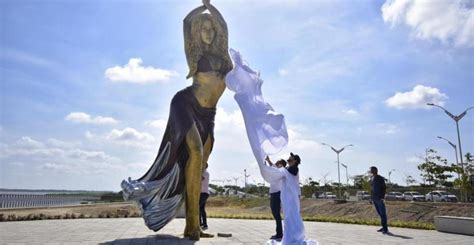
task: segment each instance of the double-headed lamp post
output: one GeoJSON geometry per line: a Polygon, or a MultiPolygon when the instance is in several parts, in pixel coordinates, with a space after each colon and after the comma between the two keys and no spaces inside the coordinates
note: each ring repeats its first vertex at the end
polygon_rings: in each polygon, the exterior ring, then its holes
{"type": "Polygon", "coordinates": [[[346,172],[346,183],[349,187],[349,185],[348,170],[347,165],[346,165],[342,163],[339,163],[345,168],[346,172]]]}
{"type": "Polygon", "coordinates": [[[427,103],[427,105],[437,107],[441,109],[449,116],[455,121],[456,125],[458,141],[459,150],[459,154],[461,165],[462,170],[461,172],[461,176],[464,176],[464,167],[462,151],[461,140],[460,135],[459,124],[458,122],[467,114],[467,110],[468,111],[474,108],[474,107],[470,107],[465,110],[461,114],[457,115],[455,115],[446,110],[445,108],[439,105],[437,105],[433,103],[427,103]]]}
{"type": "Polygon", "coordinates": [[[323,145],[330,147],[337,155],[338,170],[338,174],[339,192],[339,196],[341,196],[341,187],[340,174],[340,166],[339,155],[345,148],[351,146],[355,146],[351,144],[350,144],[343,147],[338,150],[332,146],[326,143],[320,143],[323,145]]]}
{"type": "Polygon", "coordinates": [[[394,169],[393,169],[389,171],[388,174],[389,180],[389,184],[391,184],[391,174],[396,170],[394,169]]]}
{"type": "Polygon", "coordinates": [[[432,103],[427,103],[427,105],[437,107],[441,109],[449,116],[455,121],[457,130],[458,141],[459,151],[459,155],[461,162],[462,174],[464,174],[464,167],[462,151],[461,141],[460,137],[459,124],[458,122],[466,115],[467,111],[468,111],[474,108],[474,107],[470,107],[465,110],[465,111],[458,115],[457,116],[453,114],[448,111],[443,107],[432,103]]]}
{"type": "Polygon", "coordinates": [[[247,171],[248,170],[244,169],[244,180],[245,178],[244,184],[244,188],[247,188],[247,178],[251,176],[249,175],[251,174],[247,175],[247,171]]]}

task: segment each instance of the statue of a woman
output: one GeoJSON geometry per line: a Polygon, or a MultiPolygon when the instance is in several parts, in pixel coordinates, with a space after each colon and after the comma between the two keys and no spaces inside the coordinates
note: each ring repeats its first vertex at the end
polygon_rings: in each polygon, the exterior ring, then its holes
{"type": "Polygon", "coordinates": [[[160,229],[173,219],[184,197],[185,197],[186,223],[184,235],[192,240],[198,240],[202,237],[209,236],[201,231],[199,220],[199,202],[201,182],[201,177],[213,146],[214,140],[213,134],[216,106],[226,87],[224,79],[226,75],[233,67],[228,51],[228,37],[227,26],[222,16],[214,6],[210,4],[210,0],[203,0],[203,5],[193,10],[185,17],[183,25],[186,58],[189,68],[188,78],[193,78],[192,85],[178,92],[171,101],[170,114],[158,155],[152,166],[144,176],[137,180],[122,183],[125,199],[137,200],[141,205],[143,216],[148,227],[156,231],[160,229]],[[211,14],[203,13],[207,9],[211,14]]]}

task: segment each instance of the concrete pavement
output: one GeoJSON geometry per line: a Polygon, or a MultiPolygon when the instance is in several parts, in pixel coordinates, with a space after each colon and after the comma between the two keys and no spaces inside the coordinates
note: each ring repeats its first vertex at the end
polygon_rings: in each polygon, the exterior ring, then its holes
{"type": "MultiPolygon", "coordinates": [[[[228,238],[219,237],[204,239],[198,242],[190,241],[182,237],[185,219],[176,219],[158,232],[149,231],[144,224],[142,218],[111,218],[109,219],[80,219],[4,222],[0,222],[0,244],[122,244],[162,244],[171,245],[194,244],[213,244],[231,245],[243,244],[248,245],[265,244],[270,236],[274,233],[274,222],[270,220],[208,219],[209,228],[208,232],[216,234],[219,232],[232,233],[232,237],[228,238]]],[[[313,222],[305,222],[306,236],[310,239],[315,240],[324,245],[329,244],[474,244],[474,237],[470,236],[450,234],[433,231],[398,228],[390,228],[392,235],[386,235],[376,232],[379,227],[371,226],[313,222]]]]}

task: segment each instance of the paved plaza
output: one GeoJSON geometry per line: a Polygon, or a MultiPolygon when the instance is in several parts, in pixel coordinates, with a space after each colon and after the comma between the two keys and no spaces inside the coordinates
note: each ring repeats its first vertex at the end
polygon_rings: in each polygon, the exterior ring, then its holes
{"type": "MultiPolygon", "coordinates": [[[[193,242],[182,237],[185,219],[175,219],[163,229],[156,233],[147,229],[141,218],[112,218],[110,219],[90,219],[1,222],[0,227],[0,244],[144,244],[165,244],[169,245],[192,244],[220,244],[224,245],[243,244],[265,244],[274,231],[274,221],[268,220],[209,219],[210,233],[232,233],[232,237],[228,238],[219,237],[204,239],[198,242],[193,242]]],[[[390,228],[392,235],[386,235],[376,232],[379,227],[371,226],[313,222],[305,222],[306,234],[308,238],[315,240],[324,245],[329,244],[474,244],[474,237],[470,236],[442,233],[435,231],[395,228],[390,228]]]]}

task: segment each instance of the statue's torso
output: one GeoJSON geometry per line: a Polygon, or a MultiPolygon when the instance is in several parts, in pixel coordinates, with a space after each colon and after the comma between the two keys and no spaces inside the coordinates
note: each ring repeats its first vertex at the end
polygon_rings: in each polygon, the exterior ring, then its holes
{"type": "Polygon", "coordinates": [[[219,99],[222,95],[225,90],[226,86],[225,81],[221,74],[215,71],[210,71],[208,72],[198,72],[194,75],[193,79],[192,90],[195,96],[199,103],[202,107],[211,108],[215,108],[219,99]]]}
{"type": "Polygon", "coordinates": [[[222,65],[222,61],[219,57],[210,55],[204,55],[199,61],[198,65],[198,69],[196,73],[193,77],[193,85],[192,83],[193,92],[200,105],[203,107],[211,108],[215,108],[219,99],[222,95],[225,90],[226,86],[224,78],[220,73],[222,65]]]}

